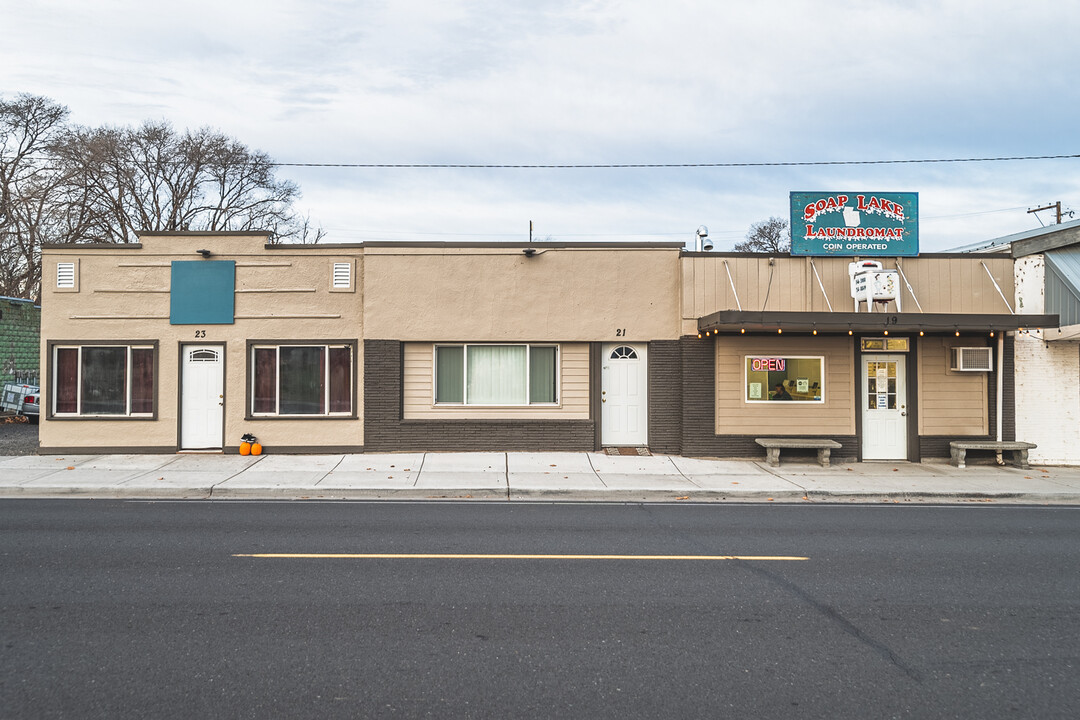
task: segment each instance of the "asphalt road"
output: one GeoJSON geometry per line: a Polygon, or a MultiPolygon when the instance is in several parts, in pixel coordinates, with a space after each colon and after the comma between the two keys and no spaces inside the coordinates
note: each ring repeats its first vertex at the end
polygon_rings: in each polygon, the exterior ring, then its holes
{"type": "Polygon", "coordinates": [[[0,501],[0,714],[6,718],[412,717],[709,718],[1073,718],[1080,706],[1080,508],[562,504],[27,501],[0,501]],[[261,553],[382,553],[394,557],[237,557],[261,553]],[[654,559],[519,557],[520,555],[654,555],[654,559]],[[478,554],[516,555],[511,558],[448,557],[478,554]],[[705,559],[701,556],[735,556],[777,559],[705,559]]]}
{"type": "Polygon", "coordinates": [[[0,419],[0,456],[32,455],[37,453],[38,447],[38,423],[25,422],[17,422],[15,417],[8,416],[0,419]]]}

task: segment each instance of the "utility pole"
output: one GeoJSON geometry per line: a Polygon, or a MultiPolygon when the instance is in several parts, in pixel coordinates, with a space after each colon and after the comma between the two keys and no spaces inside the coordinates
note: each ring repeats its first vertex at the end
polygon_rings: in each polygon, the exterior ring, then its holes
{"type": "MultiPolygon", "coordinates": [[[[1037,213],[1044,210],[1052,209],[1056,209],[1056,224],[1062,224],[1062,216],[1061,201],[1056,202],[1049,205],[1033,209],[1029,209],[1027,212],[1031,214],[1037,213]]],[[[1035,216],[1038,220],[1038,215],[1035,216]]]]}

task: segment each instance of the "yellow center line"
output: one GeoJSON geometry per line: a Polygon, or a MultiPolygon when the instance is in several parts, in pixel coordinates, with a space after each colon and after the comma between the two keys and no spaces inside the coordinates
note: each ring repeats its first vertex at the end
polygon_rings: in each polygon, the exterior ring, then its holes
{"type": "Polygon", "coordinates": [[[711,561],[730,560],[759,561],[802,561],[810,558],[801,556],[704,555],[613,555],[591,554],[476,554],[429,553],[255,553],[251,554],[234,554],[233,557],[269,559],[483,559],[506,560],[656,560],[680,561],[701,560],[711,561]]]}

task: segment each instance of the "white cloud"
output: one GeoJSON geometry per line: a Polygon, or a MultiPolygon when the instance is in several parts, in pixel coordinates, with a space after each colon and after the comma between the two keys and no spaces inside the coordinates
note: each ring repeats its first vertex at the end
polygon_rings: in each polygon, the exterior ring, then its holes
{"type": "MultiPolygon", "coordinates": [[[[166,117],[180,127],[214,126],[283,161],[385,163],[579,163],[789,161],[929,158],[1068,153],[1080,102],[1071,71],[1078,66],[1077,17],[1053,2],[834,2],[829,4],[768,0],[756,3],[651,2],[341,1],[192,2],[169,6],[118,0],[90,3],[53,1],[21,4],[4,12],[13,32],[0,49],[0,93],[24,91],[48,95],[71,106],[76,123],[125,124],[166,117]]],[[[866,188],[918,191],[922,202],[924,250],[945,248],[1038,225],[1026,212],[973,214],[1058,200],[1079,205],[1077,160],[1019,163],[686,170],[560,171],[281,170],[302,183],[305,207],[339,239],[355,239],[367,228],[422,232],[503,233],[521,231],[531,218],[554,234],[691,233],[701,222],[735,240],[756,220],[786,213],[789,190],[866,188]]]]}

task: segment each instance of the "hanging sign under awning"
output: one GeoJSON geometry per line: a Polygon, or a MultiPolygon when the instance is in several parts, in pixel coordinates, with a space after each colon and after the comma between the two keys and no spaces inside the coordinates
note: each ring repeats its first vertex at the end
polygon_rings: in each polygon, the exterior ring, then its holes
{"type": "Polygon", "coordinates": [[[790,192],[790,203],[792,242],[791,255],[836,256],[918,256],[918,193],[906,192],[875,192],[857,191],[821,192],[790,192]]]}

